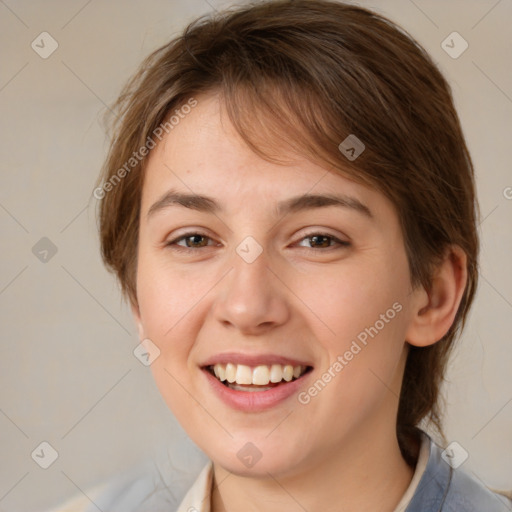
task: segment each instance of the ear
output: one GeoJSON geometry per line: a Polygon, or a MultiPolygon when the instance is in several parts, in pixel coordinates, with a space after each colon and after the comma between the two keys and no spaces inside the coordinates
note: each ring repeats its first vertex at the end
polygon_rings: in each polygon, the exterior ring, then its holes
{"type": "Polygon", "coordinates": [[[145,340],[144,330],[141,319],[140,310],[138,304],[131,302],[131,311],[137,328],[139,339],[141,342],[144,338],[145,340]]]}
{"type": "Polygon", "coordinates": [[[453,323],[465,289],[467,280],[467,258],[465,253],[459,246],[450,246],[446,251],[444,259],[437,268],[432,280],[430,289],[426,291],[423,287],[419,287],[414,293],[417,299],[413,301],[414,309],[411,313],[412,319],[406,333],[406,340],[409,344],[420,347],[431,345],[440,340],[448,331],[453,323]]]}

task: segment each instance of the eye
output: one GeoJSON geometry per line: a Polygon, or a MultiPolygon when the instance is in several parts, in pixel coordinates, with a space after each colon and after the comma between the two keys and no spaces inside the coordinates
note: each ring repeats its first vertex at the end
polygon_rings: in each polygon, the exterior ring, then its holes
{"type": "Polygon", "coordinates": [[[194,232],[190,232],[183,235],[178,238],[167,243],[166,245],[171,246],[180,250],[189,250],[198,249],[209,246],[216,245],[208,242],[214,242],[211,238],[201,233],[194,232]]]}
{"type": "Polygon", "coordinates": [[[305,247],[309,249],[327,249],[336,245],[346,247],[350,246],[349,242],[340,240],[332,235],[324,233],[311,233],[302,238],[298,244],[300,246],[305,247]],[[305,241],[310,244],[310,247],[304,246],[303,243],[305,241]]]}

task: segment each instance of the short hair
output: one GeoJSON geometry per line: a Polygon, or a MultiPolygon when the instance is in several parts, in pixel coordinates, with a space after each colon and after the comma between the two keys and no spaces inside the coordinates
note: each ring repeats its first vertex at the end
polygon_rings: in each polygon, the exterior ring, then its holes
{"type": "Polygon", "coordinates": [[[449,353],[457,334],[462,329],[476,290],[479,246],[476,223],[478,213],[472,162],[463,135],[448,83],[423,48],[405,31],[386,18],[361,7],[328,0],[272,0],[232,9],[194,21],[177,37],[151,54],[125,87],[113,108],[112,141],[100,178],[99,222],[102,257],[107,267],[117,275],[123,292],[133,305],[137,305],[136,274],[139,217],[145,165],[147,150],[163,122],[170,129],[170,115],[201,94],[217,93],[238,133],[252,150],[269,161],[280,162],[277,149],[285,144],[290,150],[381,192],[394,204],[401,224],[412,285],[430,288],[434,270],[452,243],[457,245],[467,254],[467,283],[454,322],[444,337],[433,345],[422,348],[410,346],[400,395],[396,431],[402,454],[407,462],[414,465],[419,422],[426,421],[442,436],[442,402],[440,390],[449,353]],[[347,159],[337,147],[352,133],[366,146],[359,158],[347,159]]]}

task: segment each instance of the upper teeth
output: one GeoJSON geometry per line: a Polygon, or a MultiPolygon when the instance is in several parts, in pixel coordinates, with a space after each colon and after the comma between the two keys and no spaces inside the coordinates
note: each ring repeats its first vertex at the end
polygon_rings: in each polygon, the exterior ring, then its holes
{"type": "Polygon", "coordinates": [[[274,364],[270,366],[264,365],[260,365],[255,367],[251,367],[246,365],[227,363],[229,364],[214,364],[213,369],[214,373],[217,378],[222,381],[228,381],[229,383],[263,385],[271,383],[278,383],[284,380],[288,382],[294,378],[298,378],[304,371],[307,367],[298,366],[274,364]]]}

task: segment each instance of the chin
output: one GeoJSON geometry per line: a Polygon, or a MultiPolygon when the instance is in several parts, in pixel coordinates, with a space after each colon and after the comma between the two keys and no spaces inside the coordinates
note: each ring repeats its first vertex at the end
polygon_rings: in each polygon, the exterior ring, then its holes
{"type": "Polygon", "coordinates": [[[276,478],[284,476],[294,472],[300,467],[303,457],[299,457],[297,449],[298,443],[288,440],[289,446],[284,445],[280,440],[273,442],[263,439],[252,442],[248,436],[244,440],[238,440],[234,442],[222,452],[215,450],[206,452],[213,462],[228,471],[238,476],[253,478],[269,478],[269,474],[276,478]]]}

